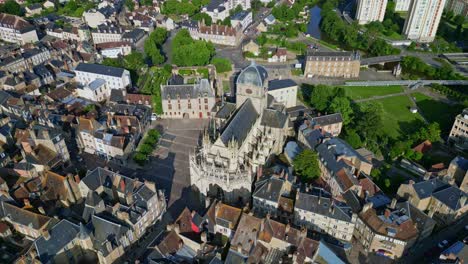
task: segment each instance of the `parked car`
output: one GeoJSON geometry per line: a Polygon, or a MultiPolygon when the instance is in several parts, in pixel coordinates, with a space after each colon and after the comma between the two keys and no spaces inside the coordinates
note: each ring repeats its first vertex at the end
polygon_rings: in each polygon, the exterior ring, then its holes
{"type": "Polygon", "coordinates": [[[438,242],[438,247],[442,249],[443,248],[445,248],[448,244],[449,242],[446,240],[441,241],[439,244],[438,242]]]}

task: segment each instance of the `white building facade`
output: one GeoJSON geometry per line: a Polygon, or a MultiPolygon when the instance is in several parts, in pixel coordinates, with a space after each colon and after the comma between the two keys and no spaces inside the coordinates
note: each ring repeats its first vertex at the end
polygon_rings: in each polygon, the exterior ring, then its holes
{"type": "Polygon", "coordinates": [[[356,14],[356,20],[357,20],[359,24],[367,24],[373,21],[378,21],[382,22],[384,18],[387,4],[387,0],[358,0],[358,4],[356,14]]]}
{"type": "Polygon", "coordinates": [[[33,43],[39,41],[36,31],[33,25],[32,25],[21,17],[16,16],[3,13],[0,13],[0,39],[6,42],[10,42],[15,43],[22,45],[29,43],[33,43]]]}
{"type": "Polygon", "coordinates": [[[419,42],[432,42],[435,38],[440,21],[444,8],[446,0],[413,0],[410,6],[408,18],[406,19],[405,24],[403,29],[403,33],[408,39],[413,40],[419,42]]]}
{"type": "Polygon", "coordinates": [[[107,89],[125,89],[131,84],[131,80],[129,71],[121,68],[112,67],[98,64],[94,64],[80,63],[75,69],[76,76],[75,78],[77,82],[84,86],[88,85],[97,79],[103,79],[106,83],[107,89]]]}
{"type": "Polygon", "coordinates": [[[411,2],[411,0],[396,0],[395,3],[395,11],[398,12],[407,12],[409,9],[411,2]]]}

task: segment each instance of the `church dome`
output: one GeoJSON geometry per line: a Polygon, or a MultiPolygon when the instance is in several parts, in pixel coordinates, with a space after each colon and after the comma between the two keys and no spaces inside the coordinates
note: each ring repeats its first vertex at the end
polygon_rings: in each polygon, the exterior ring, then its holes
{"type": "Polygon", "coordinates": [[[237,80],[237,85],[241,84],[242,85],[250,85],[259,87],[263,87],[265,81],[268,77],[267,71],[266,70],[263,66],[255,64],[255,62],[252,62],[252,64],[242,70],[237,80]]]}

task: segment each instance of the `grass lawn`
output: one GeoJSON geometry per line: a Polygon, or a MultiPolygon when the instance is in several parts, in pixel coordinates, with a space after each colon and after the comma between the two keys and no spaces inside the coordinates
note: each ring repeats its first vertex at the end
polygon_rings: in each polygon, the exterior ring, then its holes
{"type": "Polygon", "coordinates": [[[403,88],[400,86],[344,86],[345,91],[347,96],[354,100],[369,98],[375,96],[382,96],[390,94],[400,93],[403,92],[403,88]]]}
{"type": "Polygon", "coordinates": [[[443,133],[448,133],[452,127],[455,117],[464,109],[463,105],[450,105],[440,101],[434,99],[428,96],[421,93],[416,93],[411,95],[416,99],[417,105],[420,109],[425,117],[431,122],[435,122],[439,123],[443,133]]]}
{"type": "Polygon", "coordinates": [[[415,114],[411,113],[409,110],[412,105],[410,99],[406,95],[402,95],[373,101],[381,104],[383,109],[383,114],[382,118],[383,122],[383,129],[388,136],[395,139],[405,135],[414,131],[420,128],[420,125],[424,124],[423,118],[417,113],[415,114]]]}

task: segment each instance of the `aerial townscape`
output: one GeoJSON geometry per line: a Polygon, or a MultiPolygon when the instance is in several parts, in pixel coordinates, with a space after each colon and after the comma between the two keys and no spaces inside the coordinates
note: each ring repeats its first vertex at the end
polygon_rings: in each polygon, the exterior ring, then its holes
{"type": "Polygon", "coordinates": [[[468,264],[468,0],[0,0],[0,263],[27,264],[219,264],[375,264],[398,263],[468,264]]]}

